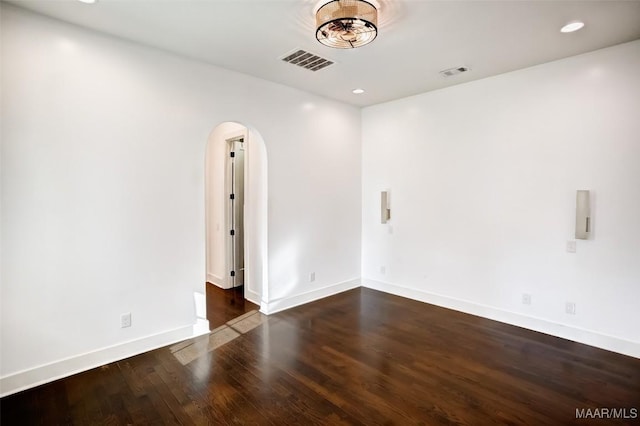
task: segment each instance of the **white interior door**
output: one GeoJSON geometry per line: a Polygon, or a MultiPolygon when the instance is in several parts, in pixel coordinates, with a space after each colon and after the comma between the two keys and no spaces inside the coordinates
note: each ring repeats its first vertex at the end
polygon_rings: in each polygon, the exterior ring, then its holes
{"type": "Polygon", "coordinates": [[[245,266],[244,261],[244,204],[245,194],[244,175],[245,161],[244,138],[239,138],[234,140],[229,141],[229,169],[228,178],[230,183],[229,188],[229,239],[230,241],[228,253],[230,269],[229,274],[232,288],[244,285],[245,266]]]}

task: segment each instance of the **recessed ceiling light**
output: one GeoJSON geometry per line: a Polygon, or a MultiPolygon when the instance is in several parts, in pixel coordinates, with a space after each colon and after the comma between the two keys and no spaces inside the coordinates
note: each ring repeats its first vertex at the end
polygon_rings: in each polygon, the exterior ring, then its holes
{"type": "Polygon", "coordinates": [[[352,92],[354,94],[361,94],[365,92],[365,90],[360,88],[356,88],[358,89],[353,89],[352,92]]]}
{"type": "Polygon", "coordinates": [[[569,23],[562,27],[560,31],[563,33],[567,33],[574,32],[583,28],[585,24],[582,22],[578,21],[574,21],[569,23]]]}
{"type": "Polygon", "coordinates": [[[77,0],[83,3],[90,4],[96,3],[97,0],[77,0]]]}

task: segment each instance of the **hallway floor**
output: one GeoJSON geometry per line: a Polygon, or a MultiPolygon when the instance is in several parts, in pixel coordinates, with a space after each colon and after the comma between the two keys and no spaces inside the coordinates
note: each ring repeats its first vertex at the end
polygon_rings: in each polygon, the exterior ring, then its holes
{"type": "Polygon", "coordinates": [[[223,289],[211,283],[206,283],[206,314],[210,330],[213,330],[222,325],[250,311],[258,311],[260,307],[244,298],[244,287],[242,286],[230,289],[223,289]]]}

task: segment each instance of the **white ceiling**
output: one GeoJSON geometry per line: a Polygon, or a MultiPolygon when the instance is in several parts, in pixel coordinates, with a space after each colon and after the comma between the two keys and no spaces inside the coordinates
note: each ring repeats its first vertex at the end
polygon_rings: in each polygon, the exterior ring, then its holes
{"type": "Polygon", "coordinates": [[[359,106],[366,106],[535,65],[640,38],[640,0],[624,1],[570,1],[548,0],[475,1],[379,0],[379,36],[372,44],[353,50],[342,50],[325,47],[315,40],[314,11],[320,4],[315,0],[100,0],[92,6],[73,0],[15,0],[9,2],[59,19],[237,71],[359,106]],[[314,73],[279,60],[287,53],[300,47],[337,63],[314,73]],[[587,26],[576,33],[564,34],[558,32],[561,26],[572,20],[583,20],[587,26]],[[464,65],[471,68],[471,72],[446,79],[438,74],[440,70],[464,65]],[[355,88],[365,88],[366,94],[355,95],[350,92],[355,88]]]}

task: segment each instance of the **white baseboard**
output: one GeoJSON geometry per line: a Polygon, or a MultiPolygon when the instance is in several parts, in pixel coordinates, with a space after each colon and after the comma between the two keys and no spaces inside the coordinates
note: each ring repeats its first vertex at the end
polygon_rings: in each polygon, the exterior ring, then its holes
{"type": "Polygon", "coordinates": [[[629,341],[618,337],[603,334],[590,330],[583,329],[535,317],[531,317],[518,313],[502,310],[497,308],[438,294],[431,293],[394,284],[368,279],[362,279],[362,286],[373,289],[466,313],[517,326],[588,345],[630,356],[640,359],[640,342],[629,341]]]}
{"type": "Polygon", "coordinates": [[[205,325],[202,321],[196,324],[182,327],[111,346],[71,357],[11,374],[0,378],[0,398],[9,395],[46,383],[136,355],[206,333],[208,329],[208,320],[205,325]]]}
{"type": "Polygon", "coordinates": [[[208,283],[210,283],[216,286],[224,289],[231,288],[226,282],[223,278],[211,273],[207,273],[206,279],[208,283]]]}
{"type": "Polygon", "coordinates": [[[285,297],[269,301],[268,303],[262,302],[260,311],[265,314],[269,315],[323,298],[337,294],[361,286],[361,280],[359,278],[347,281],[346,281],[304,293],[285,297]]]}
{"type": "Polygon", "coordinates": [[[209,321],[203,318],[197,318],[195,323],[192,327],[192,334],[188,337],[192,338],[207,334],[210,332],[209,325],[209,321]]]}
{"type": "Polygon", "coordinates": [[[245,291],[244,293],[245,299],[257,305],[261,305],[261,298],[259,294],[250,290],[245,284],[245,291]]]}

